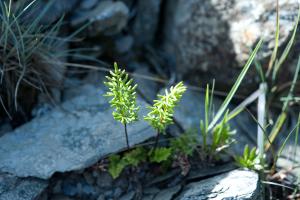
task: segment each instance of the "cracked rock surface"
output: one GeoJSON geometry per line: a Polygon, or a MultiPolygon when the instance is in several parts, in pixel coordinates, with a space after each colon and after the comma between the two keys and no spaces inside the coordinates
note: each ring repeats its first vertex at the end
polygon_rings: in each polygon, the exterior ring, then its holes
{"type": "MultiPolygon", "coordinates": [[[[276,23],[276,3],[272,0],[211,0],[173,0],[168,2],[165,16],[166,20],[164,28],[165,38],[164,48],[176,59],[177,72],[185,79],[207,83],[213,78],[219,77],[220,83],[229,86],[233,84],[235,79],[232,79],[246,62],[251,52],[261,37],[264,37],[264,43],[259,52],[259,60],[263,62],[269,57],[274,47],[274,42],[276,23]]],[[[288,41],[292,31],[298,11],[298,0],[283,0],[279,2],[280,34],[279,45],[283,48],[288,41]]],[[[249,79],[247,85],[253,85],[254,80],[256,74],[253,69],[253,79],[249,79]]],[[[299,46],[299,40],[297,39],[295,46],[299,46]]]]}
{"type": "MultiPolygon", "coordinates": [[[[90,85],[81,96],[76,97],[62,104],[61,108],[57,108],[41,117],[36,118],[13,131],[0,138],[0,172],[6,172],[21,177],[28,177],[28,176],[46,179],[50,178],[53,173],[58,172],[63,172],[81,169],[88,167],[107,155],[122,150],[126,145],[122,124],[114,120],[111,114],[112,111],[108,103],[108,100],[103,97],[104,90],[90,85]]],[[[156,134],[144,121],[140,121],[128,126],[130,145],[140,143],[156,134]]],[[[140,109],[140,116],[145,115],[146,110],[140,109]]],[[[142,100],[138,100],[138,105],[145,104],[142,100]]]]}
{"type": "Polygon", "coordinates": [[[47,187],[47,182],[43,180],[32,178],[21,179],[11,175],[5,174],[0,174],[0,200],[29,200],[36,199],[39,194],[47,187]]]}
{"type": "Polygon", "coordinates": [[[218,176],[217,176],[197,182],[192,183],[186,186],[183,191],[176,200],[208,200],[206,199],[213,200],[227,199],[238,200],[255,200],[260,199],[259,183],[259,179],[258,175],[254,172],[242,170],[235,170],[218,176]]]}

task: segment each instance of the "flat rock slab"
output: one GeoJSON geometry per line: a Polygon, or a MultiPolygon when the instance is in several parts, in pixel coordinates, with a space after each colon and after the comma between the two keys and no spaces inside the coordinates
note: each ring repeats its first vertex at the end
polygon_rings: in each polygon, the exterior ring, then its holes
{"type": "MultiPolygon", "coordinates": [[[[0,171],[9,173],[21,177],[26,177],[30,176],[45,179],[49,178],[53,173],[71,171],[89,167],[100,159],[107,155],[121,150],[126,147],[126,143],[124,135],[124,129],[121,123],[115,121],[112,116],[110,107],[106,98],[103,97],[104,91],[93,86],[85,87],[84,94],[68,101],[62,104],[60,108],[55,109],[41,117],[35,119],[0,138],[0,171]]],[[[140,121],[128,126],[129,139],[130,145],[140,143],[156,134],[144,121],[140,121]]],[[[146,114],[145,103],[140,99],[137,104],[142,105],[140,112],[140,117],[146,114]]]]}
{"type": "Polygon", "coordinates": [[[0,177],[0,200],[32,200],[37,198],[40,194],[47,186],[48,185],[46,181],[32,178],[21,179],[7,174],[1,174],[0,177]]]}
{"type": "Polygon", "coordinates": [[[181,185],[176,185],[178,186],[174,186],[174,187],[162,190],[157,194],[153,200],[172,200],[174,195],[175,195],[180,191],[181,187],[181,185]]]}
{"type": "Polygon", "coordinates": [[[223,199],[242,200],[255,200],[259,199],[260,195],[259,186],[259,177],[255,172],[242,170],[236,170],[217,176],[197,182],[192,183],[186,186],[176,200],[219,200],[223,199]]]}

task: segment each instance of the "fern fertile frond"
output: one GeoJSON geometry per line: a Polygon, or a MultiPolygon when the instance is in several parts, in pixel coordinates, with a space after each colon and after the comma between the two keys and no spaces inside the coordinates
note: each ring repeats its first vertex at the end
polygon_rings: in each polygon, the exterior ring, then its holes
{"type": "Polygon", "coordinates": [[[110,76],[106,76],[108,81],[104,83],[109,90],[105,95],[112,98],[109,103],[114,108],[113,115],[114,119],[121,122],[123,124],[127,124],[134,121],[138,121],[138,112],[139,108],[136,103],[136,94],[135,90],[137,86],[132,84],[133,80],[129,78],[127,73],[123,70],[119,69],[117,63],[114,63],[114,72],[110,71],[110,76]]]}
{"type": "Polygon", "coordinates": [[[154,100],[154,105],[150,107],[147,107],[151,110],[150,111],[144,118],[147,122],[148,121],[151,126],[159,132],[162,133],[164,132],[167,126],[173,123],[173,119],[172,118],[174,113],[174,109],[180,100],[183,94],[186,90],[186,88],[183,83],[184,82],[179,82],[175,87],[171,86],[170,91],[166,90],[164,95],[158,95],[158,100],[154,100]]]}

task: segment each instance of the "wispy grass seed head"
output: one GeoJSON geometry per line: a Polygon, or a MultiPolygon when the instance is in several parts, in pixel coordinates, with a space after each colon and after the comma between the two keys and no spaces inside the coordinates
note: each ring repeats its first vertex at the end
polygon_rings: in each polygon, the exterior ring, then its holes
{"type": "Polygon", "coordinates": [[[67,39],[57,37],[63,22],[63,17],[50,26],[41,25],[40,21],[49,8],[51,4],[42,9],[34,19],[28,20],[24,20],[26,13],[35,6],[35,0],[27,4],[23,3],[18,6],[11,0],[0,1],[0,87],[0,100],[1,106],[5,109],[8,116],[18,111],[18,107],[21,107],[21,110],[28,107],[29,105],[18,106],[19,103],[23,105],[25,100],[18,102],[25,93],[29,91],[36,90],[40,92],[48,93],[49,87],[58,87],[61,82],[63,77],[64,67],[60,62],[65,56],[67,50],[59,49],[67,43],[67,39]]]}

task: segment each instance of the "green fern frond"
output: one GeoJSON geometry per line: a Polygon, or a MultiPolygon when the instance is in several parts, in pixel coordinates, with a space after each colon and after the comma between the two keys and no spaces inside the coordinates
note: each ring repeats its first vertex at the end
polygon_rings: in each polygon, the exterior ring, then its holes
{"type": "Polygon", "coordinates": [[[149,154],[148,154],[150,162],[155,163],[160,163],[164,161],[167,161],[170,157],[172,153],[172,149],[171,148],[163,147],[159,147],[161,148],[157,148],[149,152],[149,154]]]}
{"type": "Polygon", "coordinates": [[[125,153],[123,159],[127,164],[135,167],[139,165],[142,162],[146,161],[147,157],[147,150],[142,147],[138,147],[130,151],[125,153]]]}
{"type": "Polygon", "coordinates": [[[173,152],[177,154],[182,154],[186,156],[192,156],[194,151],[197,147],[198,143],[196,134],[192,132],[188,132],[180,135],[179,137],[171,139],[170,144],[170,146],[173,152]]]}
{"type": "Polygon", "coordinates": [[[118,177],[119,177],[123,170],[128,164],[122,160],[120,155],[111,155],[109,158],[109,164],[108,171],[114,179],[118,177]]]}
{"type": "Polygon", "coordinates": [[[147,107],[151,110],[150,111],[144,118],[147,122],[148,121],[151,126],[159,132],[162,133],[164,132],[167,126],[173,123],[173,119],[172,118],[174,113],[174,109],[180,100],[183,94],[186,90],[186,88],[183,83],[184,82],[179,82],[175,87],[171,86],[170,91],[166,90],[164,95],[158,95],[158,100],[154,100],[154,105],[150,107],[147,107]]]}
{"type": "Polygon", "coordinates": [[[129,78],[127,73],[123,70],[119,69],[117,63],[114,63],[114,72],[110,71],[110,76],[106,76],[108,81],[104,83],[109,90],[105,95],[107,97],[112,97],[109,103],[114,108],[113,115],[114,119],[121,122],[124,125],[134,121],[138,121],[138,112],[139,108],[136,103],[136,94],[135,90],[137,86],[132,84],[133,80],[129,78]]]}

